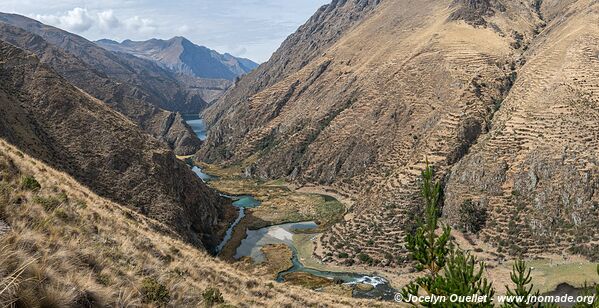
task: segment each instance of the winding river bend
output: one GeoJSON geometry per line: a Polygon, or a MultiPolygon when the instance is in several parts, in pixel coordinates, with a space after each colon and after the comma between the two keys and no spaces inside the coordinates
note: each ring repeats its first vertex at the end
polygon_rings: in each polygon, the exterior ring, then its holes
{"type": "Polygon", "coordinates": [[[299,260],[297,248],[293,239],[293,234],[302,234],[302,232],[319,227],[314,221],[307,221],[305,222],[289,223],[267,227],[256,230],[248,230],[245,238],[237,249],[234,257],[238,259],[244,256],[249,256],[257,263],[265,261],[265,257],[260,249],[266,245],[275,244],[285,244],[292,250],[292,262],[293,266],[291,268],[281,272],[277,276],[276,281],[281,282],[285,281],[285,275],[294,272],[304,272],[316,276],[338,281],[348,285],[366,284],[372,286],[372,289],[368,291],[354,288],[353,293],[353,297],[393,300],[396,290],[392,288],[387,280],[382,277],[350,272],[345,272],[323,271],[305,267],[299,260]]]}
{"type": "MultiPolygon", "coordinates": [[[[302,230],[314,229],[318,225],[313,221],[306,221],[271,226],[255,230],[246,230],[246,236],[237,249],[234,258],[238,259],[244,256],[249,256],[257,263],[264,262],[265,258],[261,251],[262,246],[273,244],[286,244],[292,252],[292,267],[278,274],[275,281],[281,282],[285,281],[284,275],[295,272],[305,272],[316,276],[338,281],[348,285],[364,284],[371,285],[371,289],[367,291],[354,288],[352,296],[362,298],[371,298],[392,300],[396,290],[392,288],[387,280],[382,277],[348,272],[323,271],[305,267],[299,260],[297,248],[293,240],[293,234],[301,234],[302,230]]],[[[222,241],[216,248],[217,254],[222,250],[231,238],[235,227],[240,223],[245,216],[246,209],[260,206],[260,201],[249,195],[233,196],[220,193],[222,196],[234,200],[233,205],[239,208],[239,213],[237,218],[228,228],[222,241]]],[[[184,118],[196,134],[202,140],[206,140],[206,129],[203,122],[198,115],[184,115],[184,118]]],[[[215,179],[216,177],[206,173],[199,166],[191,166],[194,173],[205,182],[215,179]]],[[[325,198],[334,199],[333,197],[325,196],[325,198]]]]}
{"type": "Polygon", "coordinates": [[[260,202],[256,199],[254,197],[245,195],[243,196],[232,196],[221,194],[221,196],[234,200],[233,205],[239,208],[239,213],[236,219],[229,227],[226,231],[225,235],[223,239],[220,244],[216,248],[216,254],[220,253],[227,243],[228,243],[232,236],[234,228],[238,225],[245,216],[245,209],[249,208],[253,208],[259,206],[260,202]]]}

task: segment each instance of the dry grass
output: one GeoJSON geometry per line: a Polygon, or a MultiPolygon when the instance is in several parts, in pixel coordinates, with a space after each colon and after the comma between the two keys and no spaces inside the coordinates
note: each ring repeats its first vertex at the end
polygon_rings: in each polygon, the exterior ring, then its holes
{"type": "Polygon", "coordinates": [[[0,141],[0,179],[1,185],[0,218],[10,226],[10,230],[0,236],[0,304],[18,307],[64,307],[71,306],[98,307],[107,305],[113,307],[150,307],[157,306],[196,307],[204,305],[203,292],[210,288],[219,289],[226,304],[243,307],[371,306],[388,306],[388,304],[333,296],[273,282],[261,277],[254,277],[179,240],[168,227],[119,205],[97,196],[68,176],[22,154],[10,145],[0,141]],[[19,187],[22,175],[33,176],[40,184],[42,189],[31,191],[19,187]]]}

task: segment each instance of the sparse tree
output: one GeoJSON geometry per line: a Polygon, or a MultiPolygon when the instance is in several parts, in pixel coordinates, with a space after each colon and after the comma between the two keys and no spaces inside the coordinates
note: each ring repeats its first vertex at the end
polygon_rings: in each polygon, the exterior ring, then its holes
{"type": "MultiPolygon", "coordinates": [[[[426,271],[426,275],[416,279],[403,288],[401,292],[404,299],[409,299],[410,295],[417,296],[422,294],[444,296],[448,297],[454,294],[461,296],[467,296],[476,295],[483,296],[486,300],[476,303],[453,303],[448,301],[443,303],[443,307],[493,307],[492,303],[494,292],[492,284],[483,277],[484,263],[477,261],[475,257],[453,246],[450,240],[450,226],[442,226],[440,234],[436,233],[439,228],[439,198],[441,194],[440,182],[434,180],[434,169],[427,163],[426,169],[422,173],[421,195],[424,201],[425,213],[424,221],[414,233],[406,236],[406,247],[417,264],[416,269],[426,271]]],[[[418,306],[432,307],[436,305],[432,303],[410,303],[418,306]]]]}
{"type": "Polygon", "coordinates": [[[535,302],[530,302],[531,297],[537,297],[540,295],[539,291],[533,292],[534,285],[531,283],[532,279],[531,275],[532,269],[526,265],[526,263],[522,260],[517,260],[513,266],[512,273],[510,274],[512,282],[514,283],[514,289],[506,285],[506,295],[519,300],[503,304],[503,307],[508,308],[512,307],[525,308],[531,308],[535,307],[540,308],[546,308],[557,307],[555,304],[543,304],[535,302]]]}
{"type": "Polygon", "coordinates": [[[479,206],[469,199],[466,199],[461,205],[459,211],[459,216],[460,226],[464,232],[474,233],[478,233],[484,226],[486,222],[487,217],[487,213],[486,208],[479,206]]]}
{"type": "Polygon", "coordinates": [[[434,180],[434,169],[427,163],[426,169],[422,173],[421,195],[424,201],[425,215],[424,221],[416,230],[413,234],[409,233],[406,237],[406,247],[411,253],[412,258],[418,262],[417,269],[421,271],[426,270],[430,276],[434,278],[445,265],[446,258],[450,250],[449,244],[450,234],[450,230],[449,226],[444,226],[440,236],[435,233],[439,226],[439,209],[438,205],[441,192],[440,182],[434,180]]]}

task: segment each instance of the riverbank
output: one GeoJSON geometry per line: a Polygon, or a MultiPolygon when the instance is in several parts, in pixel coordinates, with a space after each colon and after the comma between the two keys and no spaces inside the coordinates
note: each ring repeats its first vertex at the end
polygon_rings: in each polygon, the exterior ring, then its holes
{"type": "MultiPolygon", "coordinates": [[[[245,178],[241,167],[220,168],[216,166],[198,163],[205,173],[213,175],[213,179],[208,182],[212,188],[231,195],[252,195],[261,202],[261,206],[248,210],[245,216],[233,231],[232,236],[219,255],[223,259],[231,262],[236,261],[234,257],[238,248],[247,235],[246,230],[253,230],[281,224],[302,221],[319,221],[317,228],[293,235],[293,245],[296,249],[297,258],[302,265],[310,270],[342,274],[347,273],[371,273],[385,278],[396,290],[417,277],[418,273],[410,273],[410,268],[375,268],[359,265],[348,267],[325,263],[315,256],[314,252],[319,253],[319,234],[341,219],[348,218],[345,210],[353,205],[353,200],[336,192],[330,188],[316,186],[298,187],[283,180],[262,181],[257,179],[245,178]]],[[[553,291],[559,284],[566,283],[579,288],[586,281],[590,283],[599,282],[594,271],[595,264],[576,257],[552,256],[540,256],[537,260],[526,260],[533,269],[533,277],[535,285],[541,293],[553,291]]],[[[486,274],[494,284],[499,294],[503,294],[505,284],[511,284],[509,275],[513,261],[498,259],[501,254],[493,253],[493,248],[475,239],[466,239],[464,235],[454,230],[455,239],[463,249],[469,250],[487,264],[486,274]],[[482,249],[486,253],[477,253],[482,249]]],[[[317,287],[324,291],[347,295],[347,289],[331,283],[309,273],[288,273],[289,278],[287,282],[312,288],[317,287]]],[[[254,272],[260,267],[279,268],[280,262],[266,259],[266,264],[257,265],[248,258],[242,258],[248,270],[254,272]]]]}
{"type": "Polygon", "coordinates": [[[324,187],[313,186],[298,188],[282,180],[266,181],[245,177],[240,166],[236,166],[224,168],[196,161],[197,168],[201,168],[201,173],[210,175],[211,179],[207,182],[209,186],[225,195],[249,195],[260,201],[260,206],[246,209],[244,216],[232,231],[232,235],[218,255],[222,259],[230,262],[241,261],[239,265],[251,271],[272,275],[269,269],[283,267],[285,258],[279,258],[267,255],[263,250],[270,251],[267,245],[284,242],[293,252],[294,267],[278,276],[278,280],[340,295],[350,295],[356,293],[363,297],[391,299],[395,291],[386,277],[382,278],[366,268],[348,267],[328,266],[322,263],[312,255],[313,250],[305,253],[310,255],[311,264],[319,263],[317,267],[305,267],[299,259],[307,259],[297,253],[295,240],[297,236],[319,237],[321,233],[327,230],[334,224],[342,220],[347,212],[346,208],[353,205],[353,201],[324,187]]]}
{"type": "Polygon", "coordinates": [[[225,194],[234,195],[251,195],[261,203],[259,207],[246,210],[245,216],[234,229],[231,237],[218,256],[225,260],[232,261],[237,248],[246,235],[246,230],[256,230],[265,227],[287,223],[306,221],[316,221],[317,227],[310,232],[321,232],[342,219],[346,211],[344,204],[333,197],[320,192],[308,192],[295,190],[282,180],[266,181],[244,177],[241,167],[236,166],[224,168],[208,164],[195,162],[200,167],[204,173],[211,175],[213,179],[207,182],[210,187],[225,194]]]}

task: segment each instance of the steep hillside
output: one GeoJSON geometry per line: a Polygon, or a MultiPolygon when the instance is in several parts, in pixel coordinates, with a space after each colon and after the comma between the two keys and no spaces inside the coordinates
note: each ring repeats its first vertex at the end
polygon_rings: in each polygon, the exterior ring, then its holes
{"type": "Polygon", "coordinates": [[[193,154],[199,147],[201,143],[196,137],[192,130],[187,126],[181,116],[173,112],[166,111],[148,103],[148,98],[141,89],[128,84],[115,81],[70,53],[51,44],[38,35],[28,32],[23,29],[0,21],[0,39],[36,54],[42,62],[49,65],[58,73],[70,82],[95,97],[104,101],[116,110],[130,118],[153,136],[163,141],[179,155],[193,154]]]}
{"type": "Polygon", "coordinates": [[[181,74],[189,75],[201,78],[233,80],[238,77],[247,73],[258,66],[258,65],[250,60],[241,58],[237,58],[227,54],[220,54],[213,50],[195,44],[183,37],[174,37],[168,40],[152,39],[145,41],[136,41],[126,40],[120,43],[109,40],[102,40],[96,41],[97,44],[109,50],[123,52],[154,61],[169,69],[181,74]]]}
{"type": "Polygon", "coordinates": [[[127,84],[138,89],[137,95],[152,104],[166,110],[187,113],[198,112],[204,108],[206,104],[198,94],[186,88],[177,82],[176,76],[151,61],[132,56],[124,53],[115,53],[105,50],[94,43],[76,35],[19,15],[1,13],[0,21],[22,28],[27,31],[40,36],[49,43],[66,51],[107,77],[116,81],[127,84]]]}
{"type": "Polygon", "coordinates": [[[179,161],[171,151],[167,151],[158,141],[145,133],[129,119],[72,85],[38,60],[35,56],[0,40],[0,136],[29,154],[71,175],[100,195],[129,206],[170,226],[194,245],[212,247],[218,240],[216,236],[219,220],[223,212],[224,200],[203,184],[185,164],[179,161]]]}
{"type": "Polygon", "coordinates": [[[181,241],[170,227],[96,195],[70,177],[30,157],[0,140],[0,287],[0,306],[31,307],[195,307],[210,306],[209,298],[216,305],[233,305],[239,307],[371,307],[384,306],[373,302],[323,294],[253,276],[214,258],[181,241]],[[222,298],[206,296],[211,288],[222,293],[222,298]]]}
{"type": "MultiPolygon", "coordinates": [[[[400,263],[405,232],[413,225],[418,202],[417,180],[427,158],[437,169],[439,176],[445,177],[452,166],[457,166],[446,187],[448,202],[445,212],[452,222],[468,193],[475,199],[478,191],[495,194],[491,188],[500,185],[503,196],[510,195],[512,185],[500,176],[509,169],[505,159],[524,162],[526,156],[512,145],[526,145],[530,155],[543,145],[552,147],[567,141],[574,142],[586,130],[583,125],[592,114],[571,113],[569,118],[557,110],[563,122],[554,122],[545,116],[548,110],[539,104],[547,93],[547,78],[556,78],[554,90],[560,84],[555,74],[570,74],[572,89],[560,91],[560,100],[582,98],[589,100],[595,88],[596,27],[583,28],[597,20],[597,1],[581,0],[567,3],[552,1],[523,2],[491,0],[417,1],[401,0],[370,1],[335,1],[319,10],[311,19],[286,41],[267,63],[245,77],[219,101],[203,113],[210,129],[208,139],[200,153],[200,159],[225,163],[242,162],[248,174],[264,178],[286,178],[300,184],[326,185],[358,200],[345,220],[321,239],[323,252],[335,252],[328,259],[335,261],[338,253],[350,253],[350,262],[360,262],[356,257],[357,252],[371,256],[381,264],[400,263]],[[488,151],[485,162],[473,154],[466,156],[474,144],[494,134],[503,135],[491,145],[501,147],[501,151],[488,151]],[[521,131],[501,126],[518,107],[524,91],[531,99],[521,115],[510,119],[524,126],[521,131]],[[573,133],[559,142],[534,131],[542,125],[528,127],[533,119],[552,129],[552,137],[573,133]],[[526,143],[530,136],[539,138],[536,144],[526,143]],[[555,58],[560,53],[577,59],[555,58]],[[552,67],[551,60],[566,66],[552,67]],[[525,110],[543,113],[537,116],[525,110]],[[512,86],[521,83],[512,93],[512,86]]],[[[554,161],[550,166],[554,170],[543,201],[557,211],[564,206],[556,198],[560,187],[580,177],[589,183],[586,190],[575,184],[563,197],[581,205],[578,214],[589,213],[595,180],[554,161]]],[[[507,216],[497,224],[487,224],[488,235],[506,234],[507,216]]],[[[506,198],[492,198],[496,209],[510,208],[506,198]]],[[[593,148],[586,146],[580,157],[594,162],[593,148]]],[[[519,211],[521,223],[531,218],[530,211],[519,211]]],[[[533,241],[523,240],[520,247],[534,247],[533,241]]],[[[592,243],[587,233],[580,241],[592,243]]],[[[578,229],[577,225],[566,224],[563,228],[578,229]]],[[[595,108],[583,100],[581,106],[595,108]]],[[[588,143],[597,139],[584,135],[588,143]]],[[[595,213],[588,221],[598,221],[595,213]]]]}
{"type": "Polygon", "coordinates": [[[580,253],[599,260],[599,161],[599,135],[596,127],[599,119],[599,3],[595,1],[554,1],[545,0],[538,13],[546,19],[547,26],[536,38],[525,53],[526,63],[519,71],[517,81],[494,118],[492,128],[452,170],[447,183],[445,213],[454,223],[460,223],[458,207],[466,200],[470,200],[488,212],[486,226],[482,231],[482,236],[495,244],[510,243],[510,251],[518,252],[523,251],[532,254],[549,251],[561,252],[566,248],[575,253],[580,253]]]}

